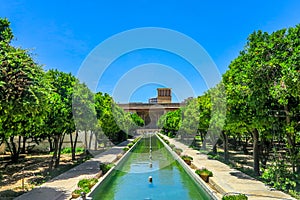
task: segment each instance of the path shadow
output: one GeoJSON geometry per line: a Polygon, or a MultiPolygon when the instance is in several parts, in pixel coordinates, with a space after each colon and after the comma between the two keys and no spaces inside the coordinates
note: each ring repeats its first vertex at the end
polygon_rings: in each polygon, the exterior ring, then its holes
{"type": "Polygon", "coordinates": [[[242,172],[238,171],[233,171],[235,172],[230,172],[231,175],[236,177],[240,179],[257,180],[254,178],[253,178],[246,174],[242,172]]]}
{"type": "Polygon", "coordinates": [[[252,194],[245,194],[250,197],[250,196],[255,198],[256,197],[262,197],[267,199],[282,200],[296,200],[293,198],[286,198],[273,196],[267,195],[260,195],[256,194],[258,195],[254,194],[256,195],[252,194]]]}
{"type": "MultiPolygon", "coordinates": [[[[92,159],[85,162],[79,165],[56,177],[49,181],[47,182],[52,182],[58,180],[63,180],[72,178],[77,177],[83,175],[93,175],[99,172],[100,170],[100,162],[101,158],[105,156],[110,154],[114,154],[116,155],[122,152],[122,148],[111,148],[97,155],[92,159]]],[[[130,142],[126,141],[116,145],[118,147],[122,147],[128,144],[130,142]]]]}
{"type": "Polygon", "coordinates": [[[81,164],[54,178],[48,181],[48,182],[52,182],[54,181],[68,179],[76,177],[83,175],[92,175],[98,173],[100,169],[100,162],[98,161],[89,160],[84,163],[81,164]]]}
{"type": "Polygon", "coordinates": [[[64,200],[68,198],[69,196],[66,191],[59,190],[52,188],[45,187],[41,187],[39,188],[35,188],[28,193],[26,193],[14,199],[17,200],[64,200]]]}
{"type": "Polygon", "coordinates": [[[17,197],[18,196],[22,195],[24,192],[22,191],[17,191],[19,192],[12,190],[8,189],[10,190],[5,190],[0,192],[0,199],[3,200],[11,200],[17,197]]]}

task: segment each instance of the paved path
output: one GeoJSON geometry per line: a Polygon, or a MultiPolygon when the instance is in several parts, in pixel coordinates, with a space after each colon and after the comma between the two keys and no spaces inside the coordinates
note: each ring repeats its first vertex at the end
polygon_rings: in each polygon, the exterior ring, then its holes
{"type": "Polygon", "coordinates": [[[210,184],[214,186],[222,197],[225,193],[242,193],[247,195],[249,200],[290,200],[295,199],[290,196],[280,191],[274,190],[271,191],[269,187],[265,186],[265,184],[237,170],[231,168],[227,165],[221,162],[214,160],[208,159],[207,155],[203,154],[196,150],[190,148],[174,139],[169,138],[164,136],[170,143],[183,150],[183,154],[193,156],[193,164],[198,168],[205,167],[213,172],[214,176],[210,178],[210,184]]]}
{"type": "Polygon", "coordinates": [[[99,165],[101,163],[111,163],[117,159],[118,154],[122,153],[122,149],[128,144],[128,140],[119,145],[115,146],[87,161],[58,176],[51,180],[16,198],[16,200],[61,200],[70,199],[72,191],[76,189],[78,181],[84,178],[90,178],[95,176],[100,172],[99,165]]]}

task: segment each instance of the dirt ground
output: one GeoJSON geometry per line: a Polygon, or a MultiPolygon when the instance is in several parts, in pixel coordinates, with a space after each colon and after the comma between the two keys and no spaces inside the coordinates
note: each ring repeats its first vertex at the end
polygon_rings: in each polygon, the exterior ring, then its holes
{"type": "Polygon", "coordinates": [[[52,155],[48,154],[41,154],[37,155],[22,155],[22,158],[20,158],[19,162],[14,164],[10,163],[9,156],[4,156],[0,155],[0,199],[12,199],[17,196],[21,195],[23,193],[32,189],[36,186],[40,185],[50,179],[68,170],[74,166],[80,163],[84,160],[85,156],[82,154],[76,156],[76,160],[74,161],[71,160],[71,154],[65,154],[61,155],[60,166],[56,169],[51,172],[50,173],[48,169],[50,160],[52,155]]]}

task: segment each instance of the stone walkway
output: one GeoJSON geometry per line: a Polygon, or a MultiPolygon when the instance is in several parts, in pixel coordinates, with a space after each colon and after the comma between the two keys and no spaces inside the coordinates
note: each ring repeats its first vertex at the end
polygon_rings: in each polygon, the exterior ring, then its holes
{"type": "Polygon", "coordinates": [[[114,162],[119,154],[123,152],[123,148],[127,145],[129,141],[125,141],[119,145],[115,146],[87,161],[58,176],[51,180],[16,198],[16,200],[61,200],[70,199],[72,191],[76,189],[78,181],[84,178],[90,178],[95,176],[100,172],[99,165],[101,163],[109,163],[114,162]]]}
{"type": "Polygon", "coordinates": [[[289,200],[296,199],[280,191],[275,190],[271,189],[263,183],[235,169],[230,168],[229,166],[221,162],[214,160],[208,159],[208,155],[202,154],[198,151],[190,148],[174,139],[169,138],[164,136],[170,143],[183,150],[183,154],[193,157],[193,164],[198,168],[204,167],[213,172],[214,176],[210,178],[209,184],[215,188],[219,194],[220,197],[227,193],[239,193],[246,194],[249,200],[289,200]]]}

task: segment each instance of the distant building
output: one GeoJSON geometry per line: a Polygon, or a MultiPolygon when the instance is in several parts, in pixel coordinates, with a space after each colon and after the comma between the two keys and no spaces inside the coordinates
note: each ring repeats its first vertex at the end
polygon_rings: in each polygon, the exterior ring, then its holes
{"type": "Polygon", "coordinates": [[[145,124],[144,128],[158,128],[157,126],[157,122],[160,117],[167,112],[176,110],[180,108],[180,103],[172,103],[172,98],[171,94],[172,94],[171,88],[157,88],[157,97],[148,99],[148,103],[134,103],[134,102],[123,104],[117,104],[127,112],[135,113],[137,114],[144,120],[145,124]]]}
{"type": "Polygon", "coordinates": [[[150,98],[148,101],[149,104],[157,104],[157,98],[150,98]]]}
{"type": "Polygon", "coordinates": [[[171,93],[171,88],[157,88],[158,95],[157,98],[157,103],[171,103],[172,101],[172,97],[171,95],[172,91],[171,93]]]}
{"type": "Polygon", "coordinates": [[[157,88],[157,97],[155,98],[150,98],[148,101],[148,103],[155,104],[166,103],[170,103],[172,102],[172,98],[171,94],[172,94],[171,88],[157,88]]]}
{"type": "Polygon", "coordinates": [[[189,97],[185,99],[184,99],[182,103],[184,105],[191,100],[195,98],[193,97],[189,97]]]}

